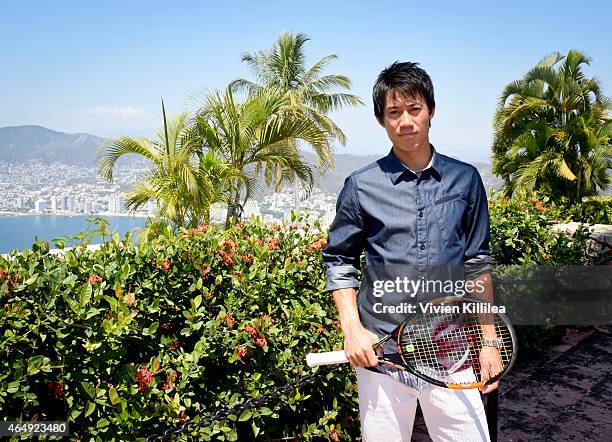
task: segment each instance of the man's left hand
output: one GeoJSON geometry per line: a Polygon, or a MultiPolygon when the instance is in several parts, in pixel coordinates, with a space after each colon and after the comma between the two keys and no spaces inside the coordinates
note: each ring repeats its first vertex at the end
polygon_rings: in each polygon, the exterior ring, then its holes
{"type": "MultiPolygon", "coordinates": [[[[481,378],[485,381],[499,374],[502,370],[503,366],[499,352],[497,348],[487,346],[483,346],[479,355],[479,359],[481,370],[481,378]]],[[[480,387],[480,390],[484,395],[498,388],[499,381],[494,383],[480,387]]]]}

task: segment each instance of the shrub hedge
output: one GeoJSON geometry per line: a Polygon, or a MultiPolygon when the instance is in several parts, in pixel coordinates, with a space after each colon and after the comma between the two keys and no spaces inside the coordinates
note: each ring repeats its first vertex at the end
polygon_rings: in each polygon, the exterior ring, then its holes
{"type": "MultiPolygon", "coordinates": [[[[49,244],[36,241],[31,250],[14,251],[8,259],[0,259],[0,358],[0,407],[5,420],[70,420],[71,440],[135,440],[187,421],[196,421],[205,412],[230,407],[311,372],[304,364],[307,351],[341,349],[342,337],[331,297],[324,290],[324,270],[320,256],[327,235],[318,222],[305,222],[300,218],[291,223],[271,226],[258,222],[240,223],[226,230],[203,226],[176,234],[169,230],[155,242],[134,246],[129,236],[107,238],[107,226],[101,221],[98,230],[77,235],[78,245],[59,256],[49,252],[49,244]],[[100,250],[91,253],[85,247],[96,233],[104,242],[100,250]]],[[[358,415],[353,372],[345,368],[268,406],[249,411],[203,429],[195,438],[199,440],[354,440],[358,433],[358,415]]],[[[493,200],[490,204],[493,259],[500,264],[575,264],[587,262],[585,230],[572,236],[551,232],[545,228],[559,218],[558,208],[534,197],[525,201],[493,200]]],[[[524,347],[550,333],[540,327],[520,331],[524,347]]],[[[56,240],[56,245],[63,249],[65,240],[56,240]]]]}
{"type": "MultiPolygon", "coordinates": [[[[71,440],[134,440],[187,420],[196,420],[203,412],[234,405],[310,372],[304,363],[306,353],[314,349],[337,349],[343,346],[333,306],[324,290],[324,272],[320,255],[326,236],[318,224],[293,223],[285,225],[239,224],[225,231],[204,227],[174,235],[170,230],[155,243],[134,245],[116,235],[93,254],[82,245],[65,252],[64,258],[49,253],[49,245],[38,242],[29,250],[14,254],[1,264],[0,281],[3,307],[0,311],[0,403],[3,417],[9,419],[70,420],[71,440]]],[[[353,375],[345,369],[272,405],[251,411],[203,430],[197,440],[276,440],[294,435],[302,440],[348,438],[357,430],[357,414],[353,375]]]]}

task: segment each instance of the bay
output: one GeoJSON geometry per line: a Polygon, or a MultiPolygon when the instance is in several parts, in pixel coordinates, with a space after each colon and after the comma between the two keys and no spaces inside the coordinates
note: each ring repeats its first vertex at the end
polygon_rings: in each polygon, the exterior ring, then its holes
{"type": "MultiPolygon", "coordinates": [[[[147,218],[140,217],[88,215],[81,216],[37,215],[35,216],[0,216],[0,254],[4,254],[16,249],[31,248],[35,237],[49,242],[51,248],[55,247],[52,242],[53,238],[76,234],[90,229],[97,229],[96,225],[86,220],[96,217],[105,218],[109,223],[108,228],[119,234],[123,238],[127,232],[145,225],[147,218]]],[[[97,244],[103,242],[99,237],[95,237],[90,244],[97,244]]],[[[66,247],[74,243],[66,241],[66,247]]]]}

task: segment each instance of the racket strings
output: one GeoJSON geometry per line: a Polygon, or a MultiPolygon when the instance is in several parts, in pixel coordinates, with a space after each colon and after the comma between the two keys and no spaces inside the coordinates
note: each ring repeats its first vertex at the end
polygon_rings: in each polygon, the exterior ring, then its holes
{"type": "Polygon", "coordinates": [[[481,382],[485,374],[487,378],[495,376],[511,363],[513,346],[511,333],[503,320],[498,315],[492,314],[483,315],[486,320],[485,325],[478,314],[466,314],[462,313],[444,314],[427,313],[419,316],[418,321],[405,325],[398,339],[398,344],[401,355],[414,369],[431,378],[445,382],[451,380],[456,383],[464,383],[481,382]],[[493,325],[494,318],[496,336],[502,340],[500,348],[492,354],[497,360],[492,362],[495,372],[491,373],[489,369],[484,373],[481,366],[481,355],[483,336],[483,329],[493,325]]]}

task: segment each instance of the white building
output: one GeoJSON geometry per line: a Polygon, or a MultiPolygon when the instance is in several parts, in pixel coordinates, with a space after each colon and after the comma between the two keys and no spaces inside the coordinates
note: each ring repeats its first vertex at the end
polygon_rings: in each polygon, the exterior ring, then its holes
{"type": "Polygon", "coordinates": [[[247,201],[244,207],[244,212],[243,216],[246,220],[247,219],[251,218],[251,216],[258,216],[262,213],[260,213],[259,203],[255,200],[250,200],[248,201],[247,201]]]}
{"type": "Polygon", "coordinates": [[[108,196],[108,213],[123,213],[125,209],[124,207],[125,203],[124,202],[124,198],[122,194],[112,194],[108,196]]]}
{"type": "Polygon", "coordinates": [[[41,212],[45,210],[47,210],[48,206],[47,200],[39,199],[35,201],[34,206],[36,212],[41,212]]]}

